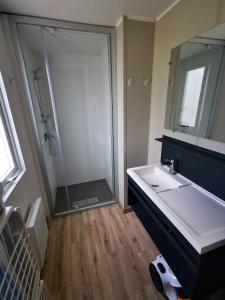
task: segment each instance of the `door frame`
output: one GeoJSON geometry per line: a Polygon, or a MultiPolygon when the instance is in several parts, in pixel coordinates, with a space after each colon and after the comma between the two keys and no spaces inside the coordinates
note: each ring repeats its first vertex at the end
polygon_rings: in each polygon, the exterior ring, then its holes
{"type": "MultiPolygon", "coordinates": [[[[50,213],[53,218],[55,215],[54,206],[49,183],[46,167],[43,154],[43,150],[41,146],[41,142],[35,116],[27,75],[17,28],[17,24],[22,24],[58,28],[69,30],[82,31],[96,33],[108,34],[109,38],[108,44],[110,73],[109,76],[110,82],[111,100],[112,144],[112,155],[113,153],[112,161],[113,187],[114,201],[118,200],[118,184],[117,177],[118,172],[117,159],[118,155],[117,146],[117,110],[116,87],[116,27],[105,26],[86,24],[68,21],[64,21],[38,17],[34,17],[10,14],[2,14],[3,26],[6,30],[4,30],[11,45],[14,49],[17,62],[19,67],[20,75],[22,75],[22,84],[25,92],[26,100],[28,105],[31,121],[33,133],[42,175],[47,197],[50,213]]],[[[72,213],[71,209],[68,213],[72,213]]]]}

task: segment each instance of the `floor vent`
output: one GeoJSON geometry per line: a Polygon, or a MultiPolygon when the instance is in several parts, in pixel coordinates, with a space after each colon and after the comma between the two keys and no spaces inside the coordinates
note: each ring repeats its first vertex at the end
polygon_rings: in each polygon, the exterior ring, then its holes
{"type": "Polygon", "coordinates": [[[92,198],[90,198],[86,199],[73,202],[72,206],[73,206],[74,209],[78,209],[85,206],[90,205],[92,205],[98,203],[98,198],[96,197],[92,198]]]}

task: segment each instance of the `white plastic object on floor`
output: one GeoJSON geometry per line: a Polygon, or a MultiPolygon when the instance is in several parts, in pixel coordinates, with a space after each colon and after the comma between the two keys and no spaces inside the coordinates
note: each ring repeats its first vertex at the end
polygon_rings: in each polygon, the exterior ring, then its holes
{"type": "MultiPolygon", "coordinates": [[[[178,297],[177,289],[182,287],[181,286],[179,282],[162,255],[158,255],[154,261],[153,260],[152,264],[155,268],[161,280],[161,283],[163,287],[163,291],[164,295],[166,295],[169,300],[176,300],[179,298],[178,297]]],[[[154,278],[153,281],[155,282],[154,278]]]]}

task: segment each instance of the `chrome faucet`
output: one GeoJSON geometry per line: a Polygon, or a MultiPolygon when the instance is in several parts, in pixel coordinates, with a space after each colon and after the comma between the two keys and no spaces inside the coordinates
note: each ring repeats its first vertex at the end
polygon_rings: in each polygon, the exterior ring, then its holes
{"type": "Polygon", "coordinates": [[[173,175],[177,173],[176,172],[174,168],[175,164],[175,160],[173,159],[164,159],[164,162],[166,162],[165,166],[166,164],[169,168],[169,174],[173,175]]]}

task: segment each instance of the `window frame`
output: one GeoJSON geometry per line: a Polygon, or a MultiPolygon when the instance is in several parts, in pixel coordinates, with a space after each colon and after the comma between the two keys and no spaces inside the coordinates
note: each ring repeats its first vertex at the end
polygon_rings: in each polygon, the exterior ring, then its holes
{"type": "Polygon", "coordinates": [[[205,95],[205,91],[207,86],[208,78],[208,74],[210,70],[210,66],[208,61],[206,61],[200,62],[195,59],[200,55],[196,55],[196,56],[186,59],[182,60],[180,64],[180,81],[178,95],[178,99],[177,108],[174,125],[175,130],[184,133],[193,135],[197,135],[199,126],[202,106],[204,102],[205,95]],[[201,88],[199,98],[196,116],[195,125],[196,126],[186,126],[181,123],[182,105],[183,107],[184,93],[186,80],[188,72],[195,70],[200,68],[204,68],[204,73],[203,75],[201,88]],[[189,63],[189,59],[191,59],[191,64],[189,63]]]}
{"type": "Polygon", "coordinates": [[[10,150],[12,158],[14,163],[14,167],[8,175],[1,182],[3,190],[3,201],[5,202],[7,199],[9,194],[14,187],[25,171],[25,166],[22,154],[17,135],[16,130],[13,119],[6,89],[4,82],[3,75],[2,71],[0,69],[0,113],[4,129],[10,150]]]}

